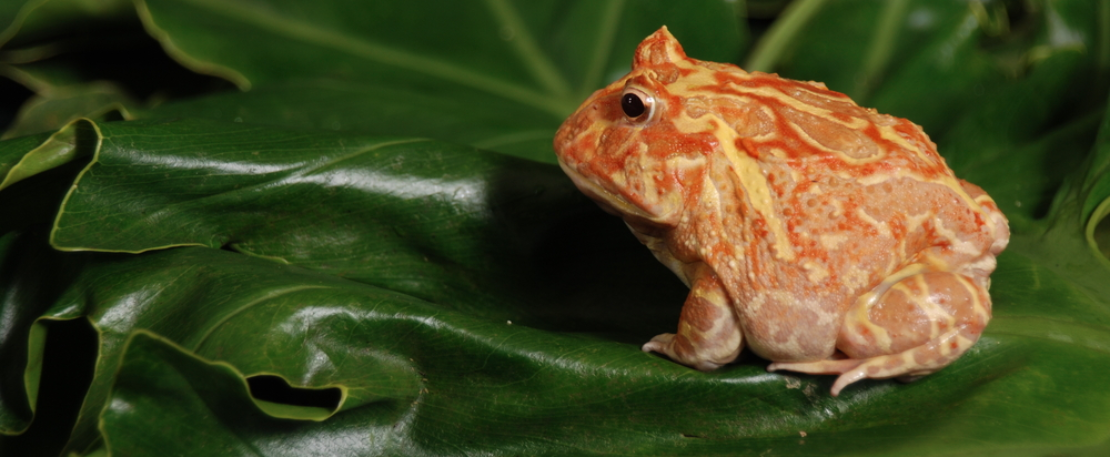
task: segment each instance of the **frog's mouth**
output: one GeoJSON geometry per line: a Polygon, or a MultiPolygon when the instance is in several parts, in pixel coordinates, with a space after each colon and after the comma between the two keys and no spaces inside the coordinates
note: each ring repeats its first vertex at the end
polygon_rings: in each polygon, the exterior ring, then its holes
{"type": "Polygon", "coordinates": [[[559,165],[581,191],[596,202],[607,213],[626,218],[631,217],[654,222],[657,218],[639,206],[633,204],[623,197],[608,190],[585,177],[572,167],[559,160],[559,165]]]}

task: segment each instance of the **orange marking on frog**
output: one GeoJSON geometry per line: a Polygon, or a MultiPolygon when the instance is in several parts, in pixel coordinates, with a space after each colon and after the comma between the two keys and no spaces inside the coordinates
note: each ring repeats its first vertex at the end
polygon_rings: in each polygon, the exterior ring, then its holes
{"type": "Polygon", "coordinates": [[[955,177],[924,132],[913,123],[860,107],[848,98],[817,83],[794,81],[763,73],[748,73],[735,66],[689,59],[665,27],[640,43],[630,74],[593,94],[560,128],[554,141],[560,164],[580,189],[609,211],[623,217],[636,236],[691,288],[676,334],[661,334],[642,347],[698,369],[711,370],[734,359],[743,345],[773,362],[769,368],[840,375],[831,388],[834,395],[858,379],[924,375],[937,371],[961,355],[976,341],[990,318],[989,276],[1009,237],[1006,219],[984,191],[955,177]],[[849,358],[832,358],[840,351],[849,358]]]}

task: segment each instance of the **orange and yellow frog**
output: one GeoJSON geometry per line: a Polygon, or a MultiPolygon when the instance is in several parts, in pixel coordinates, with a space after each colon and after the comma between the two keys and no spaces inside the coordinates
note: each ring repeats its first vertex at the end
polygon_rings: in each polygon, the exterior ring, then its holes
{"type": "Polygon", "coordinates": [[[865,378],[912,378],[936,372],[963,354],[977,341],[991,317],[990,276],[1009,239],[1008,222],[991,198],[978,186],[956,178],[923,130],[909,121],[862,108],[845,95],[814,82],[803,82],[687,57],[677,40],[663,27],[638,45],[630,74],[595,92],[559,129],[554,144],[561,166],[578,187],[607,211],[620,216],[643,244],[690,287],[676,332],[657,335],[642,350],[664,354],[676,362],[708,372],[736,359],[744,346],[772,363],[767,369],[840,375],[831,388],[835,396],[847,385],[865,378]]]}

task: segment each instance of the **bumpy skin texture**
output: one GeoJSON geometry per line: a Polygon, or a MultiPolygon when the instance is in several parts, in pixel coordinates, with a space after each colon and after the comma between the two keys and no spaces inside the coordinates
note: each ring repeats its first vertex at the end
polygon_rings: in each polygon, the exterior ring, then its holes
{"type": "Polygon", "coordinates": [[[767,369],[841,375],[831,388],[834,396],[848,384],[864,378],[916,377],[934,372],[955,360],[976,342],[990,318],[989,276],[1009,238],[1007,220],[981,188],[956,178],[923,131],[911,122],[859,107],[845,95],[828,90],[823,84],[790,80],[733,66],[687,58],[678,42],[664,27],[639,44],[630,74],[593,94],[559,129],[554,144],[561,165],[578,187],[608,211],[622,217],[632,232],[691,288],[675,334],[660,334],[642,347],[703,371],[713,370],[735,359],[744,345],[773,363],[767,369]],[[630,96],[646,104],[643,115],[621,109],[630,96]]]}

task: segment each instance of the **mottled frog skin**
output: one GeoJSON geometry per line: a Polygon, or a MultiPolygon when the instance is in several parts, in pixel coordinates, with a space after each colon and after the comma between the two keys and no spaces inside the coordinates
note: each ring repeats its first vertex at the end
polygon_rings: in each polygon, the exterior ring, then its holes
{"type": "Polygon", "coordinates": [[[554,144],[561,166],[578,187],[606,210],[620,216],[644,245],[692,289],[683,306],[677,332],[658,335],[642,347],[705,372],[733,361],[745,345],[757,355],[773,362],[767,369],[840,375],[831,388],[835,396],[847,385],[864,378],[917,377],[938,371],[974,345],[991,317],[990,276],[1010,236],[1007,221],[990,197],[978,186],[956,178],[925,133],[909,121],[866,109],[820,83],[796,81],[687,57],[676,39],[664,27],[643,41],[636,51],[631,73],[595,93],[559,128],[554,144]]]}

